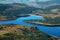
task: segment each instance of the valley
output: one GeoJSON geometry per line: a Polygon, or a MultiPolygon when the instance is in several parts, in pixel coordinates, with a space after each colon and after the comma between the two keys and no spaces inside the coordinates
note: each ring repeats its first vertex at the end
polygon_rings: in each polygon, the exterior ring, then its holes
{"type": "Polygon", "coordinates": [[[58,40],[59,37],[60,39],[60,30],[59,32],[60,28],[60,1],[59,3],[60,0],[55,1],[57,0],[53,0],[53,1],[39,2],[29,2],[28,4],[18,3],[4,4],[0,4],[0,40],[58,40]]]}

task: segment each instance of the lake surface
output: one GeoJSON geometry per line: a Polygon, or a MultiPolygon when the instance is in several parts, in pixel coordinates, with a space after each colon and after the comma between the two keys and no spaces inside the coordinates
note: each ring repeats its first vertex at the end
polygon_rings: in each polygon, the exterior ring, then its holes
{"type": "Polygon", "coordinates": [[[36,20],[34,19],[42,20],[44,18],[41,16],[32,15],[27,17],[22,17],[15,19],[17,20],[5,21],[0,21],[0,24],[17,24],[27,26],[33,26],[39,28],[37,29],[49,35],[55,36],[59,38],[60,38],[60,27],[57,26],[53,27],[47,26],[36,24],[31,23],[23,22],[23,20],[30,20],[31,19],[36,20]]]}

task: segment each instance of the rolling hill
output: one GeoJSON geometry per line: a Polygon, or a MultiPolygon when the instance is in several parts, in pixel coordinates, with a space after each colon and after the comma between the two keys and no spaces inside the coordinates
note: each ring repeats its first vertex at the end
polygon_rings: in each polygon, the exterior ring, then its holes
{"type": "Polygon", "coordinates": [[[12,19],[12,18],[21,17],[21,16],[25,16],[29,14],[32,14],[32,11],[39,10],[40,8],[35,8],[35,7],[32,7],[25,4],[13,3],[13,4],[0,4],[0,16],[1,18],[0,19],[3,19],[6,20],[6,19],[12,19]],[[4,18],[5,18],[5,19],[4,18]]]}

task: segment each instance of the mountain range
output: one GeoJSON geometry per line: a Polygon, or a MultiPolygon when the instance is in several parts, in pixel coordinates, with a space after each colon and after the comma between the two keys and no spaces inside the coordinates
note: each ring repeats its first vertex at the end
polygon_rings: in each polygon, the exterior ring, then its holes
{"type": "Polygon", "coordinates": [[[27,5],[32,6],[41,8],[45,8],[49,6],[56,5],[60,5],[60,0],[49,0],[51,1],[39,2],[31,2],[27,5]]]}

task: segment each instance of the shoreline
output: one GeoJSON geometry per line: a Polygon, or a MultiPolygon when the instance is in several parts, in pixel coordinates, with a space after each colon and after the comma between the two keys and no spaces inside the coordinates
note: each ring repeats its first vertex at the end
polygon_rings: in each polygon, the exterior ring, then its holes
{"type": "Polygon", "coordinates": [[[17,16],[17,18],[16,19],[10,18],[12,19],[0,20],[1,21],[8,21],[15,20],[21,17],[27,17],[31,15],[27,15],[25,16],[17,16]]]}
{"type": "MultiPolygon", "coordinates": [[[[30,23],[37,24],[47,26],[55,27],[56,26],[60,26],[60,24],[51,24],[43,23],[31,22],[27,22],[30,23]]],[[[25,21],[24,20],[24,22],[25,22],[25,21]]]]}

